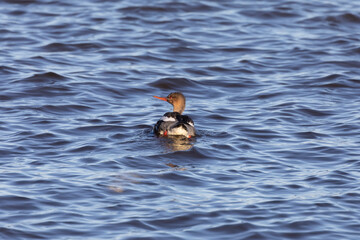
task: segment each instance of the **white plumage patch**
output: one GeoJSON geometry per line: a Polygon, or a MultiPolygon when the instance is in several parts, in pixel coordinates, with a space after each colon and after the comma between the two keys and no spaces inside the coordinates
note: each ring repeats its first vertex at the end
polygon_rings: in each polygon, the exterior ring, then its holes
{"type": "Polygon", "coordinates": [[[163,116],[162,115],[161,120],[165,122],[170,121],[176,121],[176,119],[172,117],[163,116]]]}
{"type": "Polygon", "coordinates": [[[177,127],[179,128],[175,128],[168,131],[168,135],[179,135],[188,136],[188,131],[181,127],[177,127]]]}

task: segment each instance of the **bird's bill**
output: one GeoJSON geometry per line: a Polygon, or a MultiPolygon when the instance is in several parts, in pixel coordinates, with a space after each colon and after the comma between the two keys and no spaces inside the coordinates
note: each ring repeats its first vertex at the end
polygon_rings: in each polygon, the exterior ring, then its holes
{"type": "Polygon", "coordinates": [[[156,96],[154,96],[155,98],[165,101],[167,101],[167,98],[160,97],[156,96]]]}

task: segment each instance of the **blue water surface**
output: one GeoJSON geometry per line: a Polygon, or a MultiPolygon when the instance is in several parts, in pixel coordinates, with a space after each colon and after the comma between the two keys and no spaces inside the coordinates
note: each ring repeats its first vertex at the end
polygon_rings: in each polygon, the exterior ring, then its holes
{"type": "Polygon", "coordinates": [[[7,0],[0,2],[0,221],[0,239],[245,239],[358,240],[360,233],[360,112],[360,3],[356,1],[335,0],[303,1],[298,0],[260,1],[245,1],[126,0],[122,1],[106,0],[63,1],[43,0],[7,0]],[[171,111],[172,106],[151,96],[165,96],[174,91],[180,91],[188,98],[185,113],[194,120],[198,136],[189,140],[181,138],[157,138],[151,133],[152,127],[165,112],[171,111]]]}

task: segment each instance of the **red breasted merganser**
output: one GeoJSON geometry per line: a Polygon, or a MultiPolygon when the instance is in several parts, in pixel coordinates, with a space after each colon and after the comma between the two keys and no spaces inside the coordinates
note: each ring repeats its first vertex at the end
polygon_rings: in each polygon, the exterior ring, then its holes
{"type": "Polygon", "coordinates": [[[194,123],[192,119],[187,116],[182,114],[185,108],[185,104],[186,100],[183,94],[179,92],[175,92],[169,94],[166,98],[154,96],[154,97],[167,102],[173,105],[173,112],[169,112],[165,113],[159,121],[155,124],[154,129],[154,133],[159,136],[181,135],[189,138],[195,136],[195,132],[194,123]]]}

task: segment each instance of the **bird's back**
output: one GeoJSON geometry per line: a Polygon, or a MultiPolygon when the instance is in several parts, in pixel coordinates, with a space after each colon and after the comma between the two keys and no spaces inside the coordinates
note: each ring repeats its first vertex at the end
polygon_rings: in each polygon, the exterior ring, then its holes
{"type": "Polygon", "coordinates": [[[166,112],[162,117],[155,125],[154,128],[154,133],[159,136],[176,135],[184,135],[182,136],[190,137],[195,136],[195,132],[194,123],[192,119],[188,116],[186,115],[182,115],[177,112],[166,112]]]}

